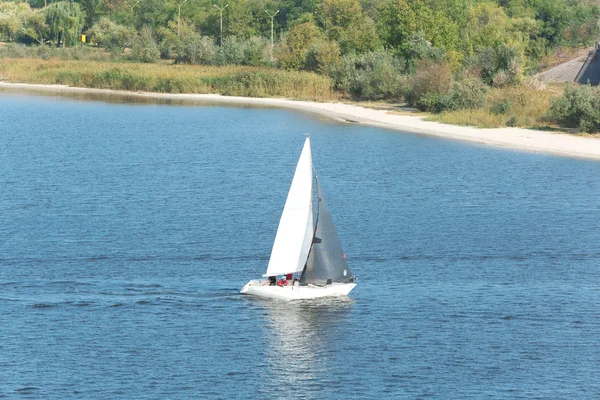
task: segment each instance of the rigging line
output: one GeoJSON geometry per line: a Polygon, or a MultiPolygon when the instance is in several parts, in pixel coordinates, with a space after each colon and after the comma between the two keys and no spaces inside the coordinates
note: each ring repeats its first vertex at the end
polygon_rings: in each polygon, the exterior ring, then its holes
{"type": "MultiPolygon", "coordinates": [[[[314,243],[315,245],[314,239],[316,236],[316,232],[318,224],[319,216],[319,204],[320,200],[318,188],[318,179],[315,169],[313,165],[313,171],[315,175],[315,180],[317,184],[317,203],[316,216],[314,216],[314,222],[312,238],[310,247],[307,255],[307,259],[304,266],[300,276],[300,280],[303,281],[308,265],[308,259],[313,249],[314,243]]],[[[314,203],[314,199],[310,200],[314,203]]],[[[313,213],[315,212],[313,206],[313,213]]],[[[313,196],[314,197],[314,193],[313,196]]]]}

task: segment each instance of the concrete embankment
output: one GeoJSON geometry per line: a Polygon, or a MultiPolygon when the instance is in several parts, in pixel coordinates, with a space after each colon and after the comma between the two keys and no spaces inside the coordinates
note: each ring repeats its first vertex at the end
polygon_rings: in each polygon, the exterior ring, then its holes
{"type": "Polygon", "coordinates": [[[575,79],[575,81],[582,84],[600,85],[600,42],[598,42],[594,50],[589,53],[587,58],[585,62],[582,66],[580,71],[575,79]]]}
{"type": "Polygon", "coordinates": [[[600,84],[600,41],[595,47],[587,52],[547,70],[537,74],[537,78],[546,83],[564,83],[575,82],[585,84],[590,83],[594,85],[600,84]]]}

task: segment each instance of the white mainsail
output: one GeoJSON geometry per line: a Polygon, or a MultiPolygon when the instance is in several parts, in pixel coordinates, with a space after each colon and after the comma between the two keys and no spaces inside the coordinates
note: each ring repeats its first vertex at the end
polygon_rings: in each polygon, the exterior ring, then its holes
{"type": "Polygon", "coordinates": [[[267,270],[264,276],[272,276],[293,273],[298,273],[302,271],[306,262],[314,234],[313,217],[313,191],[312,160],[310,144],[310,138],[306,138],[294,175],[278,228],[267,270]]]}

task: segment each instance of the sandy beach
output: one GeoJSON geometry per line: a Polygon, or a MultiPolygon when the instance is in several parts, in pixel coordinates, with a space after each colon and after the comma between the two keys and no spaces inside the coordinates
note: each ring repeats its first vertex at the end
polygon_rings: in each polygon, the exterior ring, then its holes
{"type": "Polygon", "coordinates": [[[504,128],[484,129],[443,124],[423,120],[422,116],[403,115],[386,110],[367,108],[355,105],[340,103],[323,103],[271,98],[253,98],[226,96],[210,94],[177,94],[145,93],[97,89],[80,88],[56,85],[20,84],[0,82],[0,88],[16,90],[61,94],[78,93],[92,93],[187,101],[287,108],[317,114],[340,121],[381,127],[395,130],[478,143],[493,146],[525,151],[553,154],[563,156],[600,160],[600,138],[584,137],[567,134],[517,128],[504,128]]]}

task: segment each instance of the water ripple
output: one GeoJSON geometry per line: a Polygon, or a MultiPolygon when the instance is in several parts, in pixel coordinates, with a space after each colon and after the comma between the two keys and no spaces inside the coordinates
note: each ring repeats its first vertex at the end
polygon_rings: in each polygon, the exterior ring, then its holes
{"type": "Polygon", "coordinates": [[[175,107],[162,104],[116,104],[14,94],[0,94],[0,126],[11,126],[0,142],[0,369],[0,397],[120,399],[254,398],[277,399],[411,399],[600,398],[597,337],[600,330],[600,231],[600,163],[510,151],[309,118],[291,111],[218,107],[175,107]],[[301,142],[305,131],[313,132],[313,159],[353,272],[361,277],[350,299],[285,303],[239,296],[241,285],[264,273],[301,142]]]}

